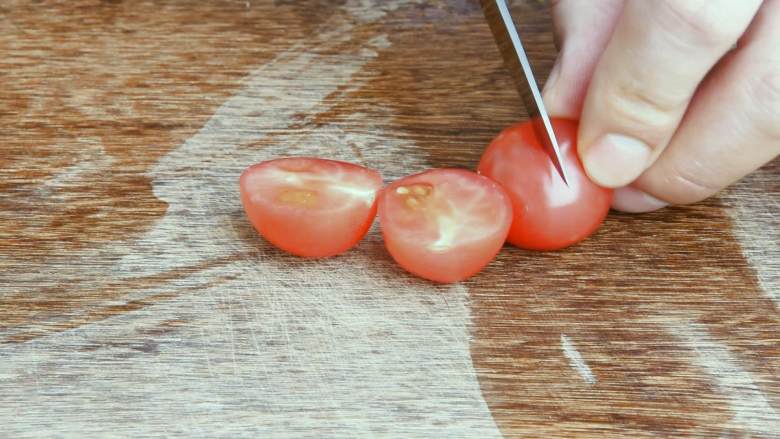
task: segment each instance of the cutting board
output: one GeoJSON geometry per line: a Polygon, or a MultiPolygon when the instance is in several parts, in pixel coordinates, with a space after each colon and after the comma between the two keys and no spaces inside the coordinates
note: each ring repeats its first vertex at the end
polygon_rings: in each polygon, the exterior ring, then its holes
{"type": "MultiPolygon", "coordinates": [[[[259,238],[245,219],[238,195],[238,175],[249,164],[285,155],[313,155],[351,161],[379,169],[388,181],[432,167],[474,168],[484,147],[503,127],[526,117],[475,1],[365,0],[249,1],[3,1],[0,7],[0,338],[0,437],[449,437],[778,437],[780,430],[780,166],[776,161],[712,200],[644,215],[611,214],[597,235],[565,251],[538,253],[507,247],[485,271],[467,282],[442,287],[410,276],[393,264],[375,227],[355,250],[328,260],[302,260],[281,253],[259,238]]],[[[514,3],[514,12],[540,77],[545,78],[555,57],[547,2],[514,3]]]]}

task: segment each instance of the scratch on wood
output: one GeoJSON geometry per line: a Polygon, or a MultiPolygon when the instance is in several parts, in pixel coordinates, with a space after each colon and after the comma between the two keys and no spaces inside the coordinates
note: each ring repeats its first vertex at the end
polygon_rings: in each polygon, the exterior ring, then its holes
{"type": "Polygon", "coordinates": [[[80,184],[90,184],[86,178],[92,173],[100,172],[107,167],[114,161],[113,158],[106,154],[103,146],[98,139],[84,138],[79,138],[78,143],[81,148],[75,163],[43,182],[37,189],[44,191],[54,192],[63,187],[79,185],[80,184]]]}
{"type": "Polygon", "coordinates": [[[582,378],[586,382],[592,385],[597,382],[596,378],[590,368],[581,355],[568,336],[562,333],[560,338],[561,342],[561,347],[565,356],[568,360],[570,365],[582,378]]]}

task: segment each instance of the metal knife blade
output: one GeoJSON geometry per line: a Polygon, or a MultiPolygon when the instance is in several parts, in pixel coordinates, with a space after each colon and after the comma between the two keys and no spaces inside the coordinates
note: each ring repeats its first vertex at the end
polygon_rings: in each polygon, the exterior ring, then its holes
{"type": "Polygon", "coordinates": [[[560,148],[542,99],[540,91],[532,71],[531,66],[508,8],[505,0],[480,0],[483,11],[504,60],[505,65],[511,74],[531,119],[537,136],[548,152],[554,165],[564,182],[568,185],[568,177],[561,158],[560,148]]]}

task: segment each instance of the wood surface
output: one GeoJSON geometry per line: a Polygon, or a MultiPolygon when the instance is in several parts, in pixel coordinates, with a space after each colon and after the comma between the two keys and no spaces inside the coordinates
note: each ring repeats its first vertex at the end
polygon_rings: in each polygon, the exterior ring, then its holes
{"type": "MultiPolygon", "coordinates": [[[[370,0],[244,1],[46,1],[2,0],[0,12],[0,437],[276,437],[780,437],[780,164],[776,161],[713,200],[645,215],[611,214],[603,228],[588,241],[566,251],[539,254],[508,247],[484,273],[465,283],[441,287],[410,277],[392,263],[375,228],[354,252],[332,259],[311,262],[284,255],[259,238],[242,216],[236,178],[247,165],[282,155],[318,155],[353,161],[379,169],[388,181],[430,167],[474,167],[484,146],[503,127],[525,116],[475,1],[370,0]]],[[[545,77],[555,57],[546,2],[514,2],[514,11],[540,76],[545,77]]]]}

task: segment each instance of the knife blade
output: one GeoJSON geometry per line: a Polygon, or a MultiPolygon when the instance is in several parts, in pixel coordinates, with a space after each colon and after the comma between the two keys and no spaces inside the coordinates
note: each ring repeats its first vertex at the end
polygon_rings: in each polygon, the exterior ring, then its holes
{"type": "Polygon", "coordinates": [[[480,0],[483,12],[498,46],[506,67],[509,70],[530,117],[538,138],[547,151],[556,169],[566,185],[569,181],[561,156],[560,148],[542,98],[529,61],[505,0],[480,0]]]}

